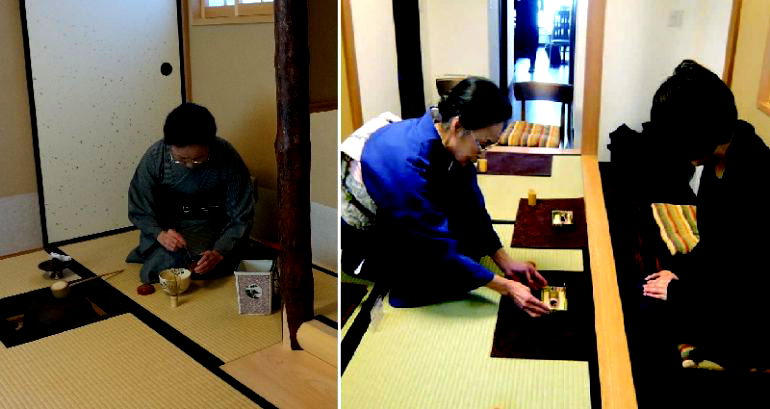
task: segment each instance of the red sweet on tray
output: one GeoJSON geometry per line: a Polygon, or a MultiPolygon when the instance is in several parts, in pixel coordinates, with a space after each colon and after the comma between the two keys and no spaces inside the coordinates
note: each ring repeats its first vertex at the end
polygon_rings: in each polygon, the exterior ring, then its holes
{"type": "Polygon", "coordinates": [[[155,288],[153,285],[149,284],[141,284],[137,289],[137,293],[140,295],[147,295],[151,294],[155,292],[155,288]]]}

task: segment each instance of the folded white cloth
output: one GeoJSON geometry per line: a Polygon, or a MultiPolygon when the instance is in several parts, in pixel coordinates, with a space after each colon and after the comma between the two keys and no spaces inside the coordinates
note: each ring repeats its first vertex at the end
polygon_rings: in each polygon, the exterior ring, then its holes
{"type": "Polygon", "coordinates": [[[52,259],[56,259],[64,262],[71,261],[72,259],[72,257],[60,254],[53,252],[49,253],[52,259]]]}
{"type": "Polygon", "coordinates": [[[376,206],[368,194],[363,182],[361,163],[362,151],[370,136],[383,127],[390,124],[402,120],[398,116],[390,112],[385,112],[368,121],[361,127],[355,131],[340,144],[342,177],[341,179],[340,212],[342,219],[352,226],[361,230],[368,230],[374,223],[373,217],[376,213],[376,206]]]}
{"type": "Polygon", "coordinates": [[[340,151],[346,154],[353,160],[360,161],[363,148],[366,142],[372,134],[381,128],[391,123],[402,121],[401,118],[390,112],[385,112],[368,121],[344,140],[340,146],[340,151]]]}

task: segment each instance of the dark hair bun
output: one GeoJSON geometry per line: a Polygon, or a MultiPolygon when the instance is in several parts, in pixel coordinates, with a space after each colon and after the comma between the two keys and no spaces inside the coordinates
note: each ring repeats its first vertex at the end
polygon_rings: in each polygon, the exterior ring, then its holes
{"type": "Polygon", "coordinates": [[[468,77],[457,84],[437,105],[443,121],[448,121],[451,117],[459,116],[460,123],[465,129],[472,130],[479,129],[508,120],[511,116],[512,110],[509,100],[493,82],[481,77],[468,77]]]}
{"type": "Polygon", "coordinates": [[[181,147],[193,145],[199,145],[208,146],[215,141],[217,128],[214,117],[207,108],[193,103],[188,102],[180,105],[170,112],[167,117],[163,128],[165,144],[177,146],[181,147]]]}

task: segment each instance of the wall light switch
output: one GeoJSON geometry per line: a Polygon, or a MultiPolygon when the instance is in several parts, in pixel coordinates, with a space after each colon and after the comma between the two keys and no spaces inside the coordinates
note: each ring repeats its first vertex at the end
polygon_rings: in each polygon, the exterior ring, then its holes
{"type": "Polygon", "coordinates": [[[675,28],[681,28],[683,24],[684,10],[678,9],[680,10],[672,10],[669,16],[668,23],[668,27],[675,28]]]}

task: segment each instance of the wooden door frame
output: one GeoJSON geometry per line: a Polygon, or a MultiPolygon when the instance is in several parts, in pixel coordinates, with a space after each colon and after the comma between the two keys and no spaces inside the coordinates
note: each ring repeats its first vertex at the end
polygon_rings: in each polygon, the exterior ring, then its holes
{"type": "Polygon", "coordinates": [[[510,86],[509,82],[514,79],[508,77],[508,30],[508,0],[499,0],[498,5],[498,25],[499,47],[499,85],[500,87],[506,95],[510,95],[510,86]]]}
{"type": "MultiPolygon", "coordinates": [[[[598,155],[598,135],[601,100],[601,89],[603,54],[604,24],[606,5],[606,0],[587,0],[588,4],[588,13],[586,21],[586,49],[584,81],[582,135],[580,151],[586,155],[598,155]]],[[[501,18],[500,37],[500,47],[507,47],[507,28],[502,26],[503,21],[507,25],[507,15],[505,19],[501,18]]],[[[501,69],[507,69],[507,61],[503,62],[501,53],[501,69]]],[[[342,0],[344,12],[344,5],[350,0],[342,0]]],[[[500,9],[506,0],[500,0],[500,9]]],[[[504,84],[505,88],[509,88],[509,84],[504,84]]],[[[343,27],[345,22],[343,13],[343,27]]],[[[500,78],[504,78],[502,71],[500,78]]],[[[513,80],[506,78],[507,82],[513,80]]]]}
{"type": "Polygon", "coordinates": [[[182,43],[182,52],[180,56],[182,66],[184,67],[184,76],[183,80],[185,85],[184,100],[186,102],[192,101],[192,84],[190,62],[191,64],[190,53],[190,27],[192,19],[193,8],[190,7],[190,1],[196,1],[194,0],[182,0],[178,9],[181,16],[181,20],[180,35],[182,43]]]}
{"type": "Polygon", "coordinates": [[[342,50],[341,57],[345,59],[346,67],[346,72],[339,74],[345,77],[343,80],[347,82],[348,87],[350,113],[354,130],[362,126],[363,122],[360,91],[356,58],[351,5],[349,0],[341,0],[340,9],[340,19],[341,23],[340,32],[342,50]]]}
{"type": "Polygon", "coordinates": [[[583,117],[581,135],[581,154],[586,155],[598,155],[599,125],[601,110],[601,94],[605,16],[606,8],[606,0],[588,0],[588,11],[586,29],[586,50],[583,104],[583,117]]]}
{"type": "Polygon", "coordinates": [[[740,22],[740,17],[743,0],[733,0],[732,4],[731,17],[728,32],[728,38],[726,46],[725,60],[722,78],[725,83],[731,88],[735,59],[735,55],[737,44],[738,34],[740,22]]]}

